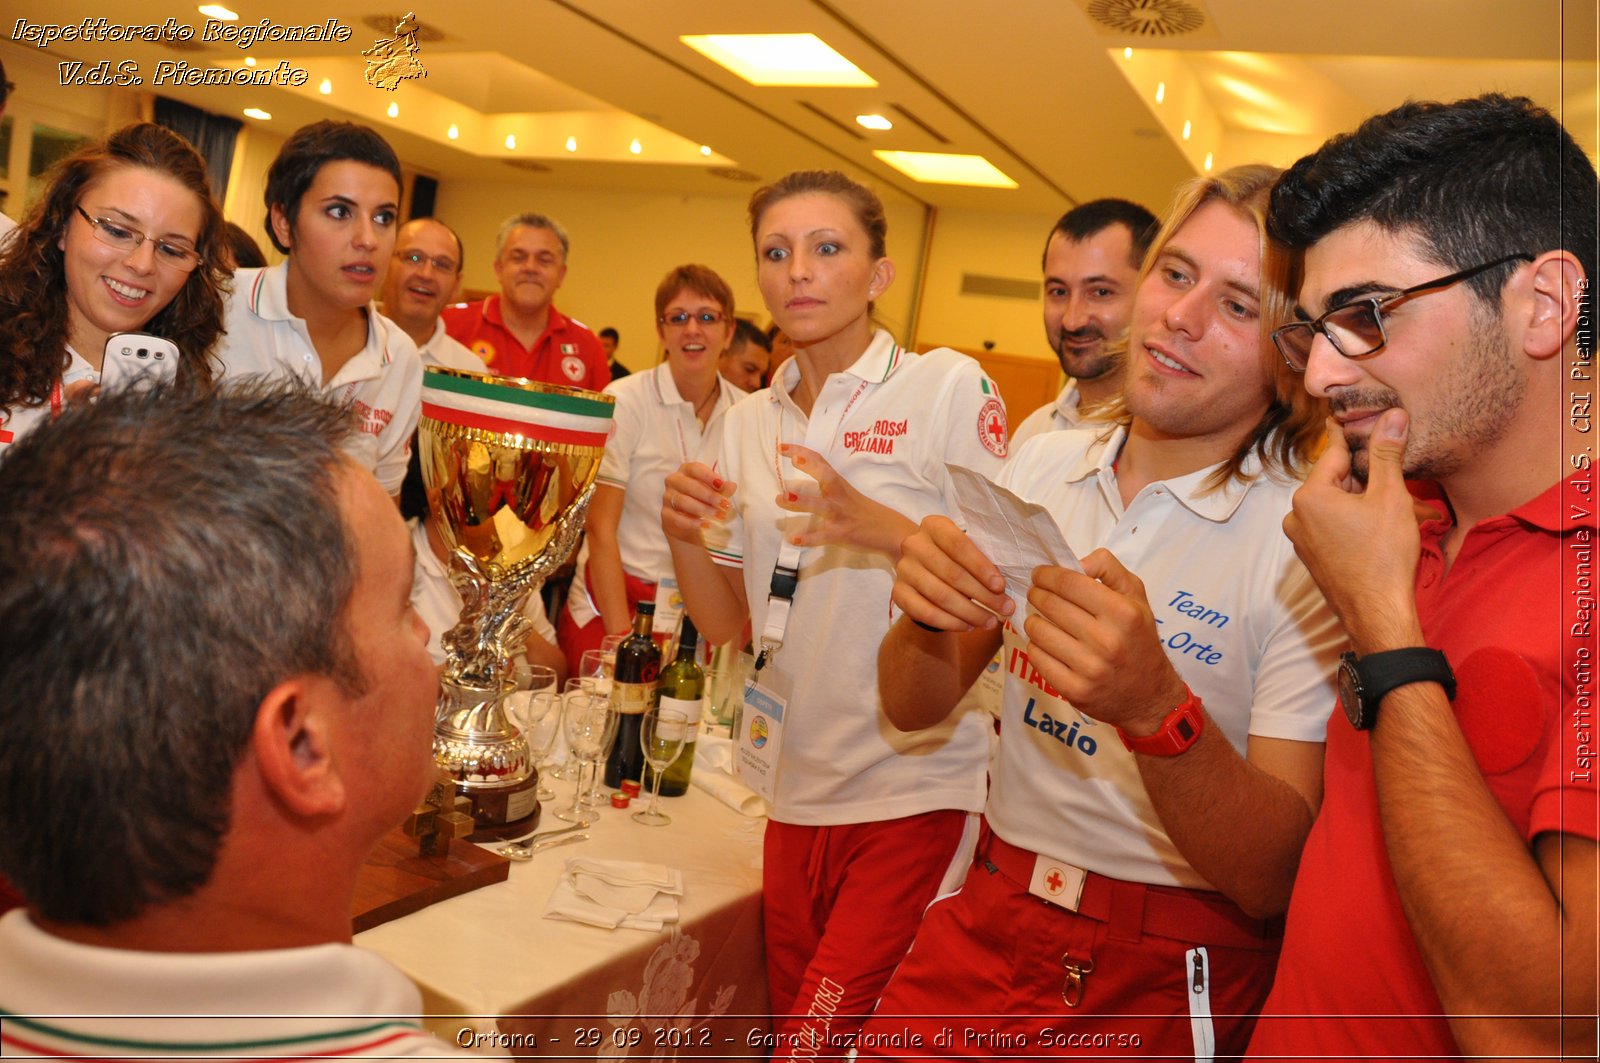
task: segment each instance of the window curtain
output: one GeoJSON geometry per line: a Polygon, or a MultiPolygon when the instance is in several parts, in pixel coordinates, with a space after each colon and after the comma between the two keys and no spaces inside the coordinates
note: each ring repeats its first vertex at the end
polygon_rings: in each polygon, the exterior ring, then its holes
{"type": "Polygon", "coordinates": [[[180,102],[158,97],[155,101],[155,121],[187,138],[206,162],[211,189],[218,203],[224,202],[236,140],[243,123],[234,119],[218,116],[180,102]]]}

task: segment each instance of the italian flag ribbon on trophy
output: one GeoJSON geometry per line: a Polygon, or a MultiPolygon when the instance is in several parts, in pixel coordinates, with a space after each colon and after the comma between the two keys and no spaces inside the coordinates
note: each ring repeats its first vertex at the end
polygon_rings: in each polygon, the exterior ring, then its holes
{"type": "Polygon", "coordinates": [[[494,433],[507,433],[542,442],[583,447],[604,447],[611,427],[613,403],[576,393],[574,389],[528,390],[490,378],[433,372],[423,374],[422,415],[442,422],[494,433]]]}

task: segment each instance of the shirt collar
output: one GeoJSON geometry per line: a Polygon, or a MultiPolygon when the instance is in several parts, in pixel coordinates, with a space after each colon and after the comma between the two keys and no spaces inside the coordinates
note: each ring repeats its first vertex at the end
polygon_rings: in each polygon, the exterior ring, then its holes
{"type": "MultiPolygon", "coordinates": [[[[1578,486],[1580,481],[1592,481],[1592,472],[1586,470],[1554,484],[1543,492],[1504,515],[1480,521],[1480,526],[1497,521],[1514,520],[1545,532],[1563,535],[1581,528],[1598,529],[1597,506],[1593,493],[1578,486]]],[[[1438,538],[1449,532],[1455,523],[1453,510],[1442,487],[1436,481],[1411,481],[1407,485],[1413,496],[1437,511],[1441,516],[1422,524],[1423,535],[1438,538]]]]}
{"type": "MultiPolygon", "coordinates": [[[[882,383],[909,361],[905,352],[886,330],[877,329],[863,354],[843,372],[870,383],[882,383]]],[[[800,373],[797,357],[791,357],[784,362],[778,378],[773,380],[769,388],[773,402],[798,410],[790,394],[798,386],[800,373]]]]}
{"type": "MultiPolygon", "coordinates": [[[[1227,463],[1221,463],[1163,482],[1174,499],[1198,516],[1216,523],[1227,523],[1258,478],[1264,474],[1259,456],[1253,450],[1242,467],[1243,478],[1230,475],[1221,488],[1207,491],[1207,480],[1227,463]]],[[[1116,487],[1114,465],[1127,439],[1127,426],[1115,425],[1109,433],[1101,432],[1092,443],[1064,472],[1065,483],[1076,483],[1091,477],[1098,478],[1108,491],[1116,487]]],[[[1077,431],[1095,431],[1080,427],[1077,431]]]]}
{"type": "MultiPolygon", "coordinates": [[[[288,261],[276,265],[259,269],[249,283],[248,304],[250,310],[263,320],[289,322],[310,341],[304,320],[294,315],[287,305],[287,277],[288,261]]],[[[376,302],[368,302],[366,309],[367,339],[364,349],[376,349],[379,353],[380,366],[388,366],[392,359],[387,338],[382,332],[377,319],[380,313],[376,302]]]]}

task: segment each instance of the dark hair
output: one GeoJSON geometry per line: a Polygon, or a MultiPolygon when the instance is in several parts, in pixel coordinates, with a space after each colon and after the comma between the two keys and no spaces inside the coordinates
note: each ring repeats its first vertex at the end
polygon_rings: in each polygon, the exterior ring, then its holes
{"type": "MultiPolygon", "coordinates": [[[[1266,215],[1271,188],[1281,171],[1264,163],[1233,167],[1216,174],[1197,177],[1179,186],[1174,202],[1147,252],[1139,277],[1140,289],[1162,250],[1189,219],[1209,202],[1226,204],[1257,229],[1260,260],[1259,356],[1271,385],[1272,399],[1260,421],[1234,454],[1204,483],[1207,490],[1219,489],[1231,479],[1246,480],[1245,469],[1254,453],[1266,470],[1290,477],[1298,476],[1313,460],[1323,441],[1328,406],[1305,390],[1302,377],[1289,368],[1275,350],[1269,334],[1275,324],[1287,319],[1292,303],[1291,278],[1292,256],[1282,244],[1269,236],[1266,215]]],[[[1097,417],[1126,425],[1132,419],[1124,397],[1120,395],[1097,408],[1097,417]]]]}
{"type": "Polygon", "coordinates": [[[403,182],[400,163],[393,149],[383,137],[371,128],[345,121],[323,120],[298,128],[281,147],[268,172],[264,198],[267,211],[264,226],[273,246],[281,253],[288,254],[291,249],[280,241],[273,227],[272,213],[275,206],[281,210],[292,234],[301,200],[322,167],[331,162],[350,161],[362,163],[389,173],[399,187],[403,182]]]}
{"type": "Polygon", "coordinates": [[[687,264],[676,268],[669,272],[658,285],[655,295],[655,312],[658,319],[663,316],[668,303],[675,294],[685,289],[717,303],[727,317],[732,318],[734,314],[734,297],[728,284],[712,268],[697,264],[687,264]]]}
{"type": "Polygon", "coordinates": [[[172,178],[194,194],[200,206],[201,222],[195,249],[203,261],[189,276],[174,298],[143,327],[175,342],[182,354],[178,379],[191,384],[208,384],[215,374],[208,353],[223,332],[226,241],[223,215],[212,195],[204,162],[185,138],[161,125],[141,123],[126,126],[62,159],[51,171],[43,197],[0,247],[0,408],[44,402],[71,362],[68,350],[69,300],[61,238],[74,219],[81,195],[90,183],[119,167],[137,167],[172,178]]]}
{"type": "Polygon", "coordinates": [[[613,327],[606,327],[601,329],[597,335],[600,338],[609,338],[616,344],[620,344],[620,335],[618,330],[613,327]]]}
{"type": "MultiPolygon", "coordinates": [[[[1132,248],[1132,266],[1136,269],[1140,266],[1159,228],[1159,221],[1149,210],[1134,202],[1116,198],[1102,198],[1083,203],[1061,216],[1051,231],[1051,237],[1057,232],[1075,242],[1081,242],[1116,224],[1124,225],[1129,232],[1132,248]]],[[[1041,257],[1041,270],[1045,269],[1045,256],[1041,257]]],[[[1048,236],[1044,255],[1048,252],[1048,236]]]]}
{"type": "Polygon", "coordinates": [[[241,268],[258,268],[267,266],[266,259],[258,244],[241,226],[230,221],[225,223],[227,241],[234,271],[241,268]]]}
{"type": "Polygon", "coordinates": [[[273,686],[295,674],[325,674],[352,692],[362,688],[342,617],[355,580],[355,547],[339,507],[339,471],[351,467],[341,448],[355,427],[348,412],[303,389],[256,380],[206,395],[189,388],[129,389],[69,407],[57,422],[23,437],[0,467],[0,730],[0,801],[8,820],[0,836],[0,869],[49,920],[103,926],[131,918],[149,905],[187,896],[208,880],[227,829],[234,770],[247,747],[259,703],[273,686]]]}
{"type": "Polygon", "coordinates": [[[759,240],[759,223],[766,210],[782,200],[798,195],[820,193],[836,196],[849,206],[869,238],[869,253],[874,260],[886,257],[887,222],[882,202],[872,190],[837,171],[795,171],[756,191],[749,200],[748,215],[753,243],[759,240]]]}
{"type": "MultiPolygon", "coordinates": [[[[1415,233],[1431,255],[1448,268],[1464,269],[1504,255],[1565,249],[1577,257],[1591,283],[1596,278],[1597,172],[1574,139],[1548,111],[1525,98],[1490,94],[1449,103],[1412,101],[1363,122],[1355,132],[1335,136],[1314,153],[1299,160],[1283,175],[1273,192],[1269,222],[1274,237],[1297,249],[1304,249],[1345,225],[1366,220],[1391,233],[1415,233]]],[[[1500,289],[1519,263],[1511,263],[1466,281],[1480,302],[1497,312],[1500,289]]]]}
{"type": "Polygon", "coordinates": [[[752,344],[771,354],[771,341],[766,333],[751,321],[744,318],[737,318],[735,322],[735,328],[729,352],[746,344],[752,344]]]}

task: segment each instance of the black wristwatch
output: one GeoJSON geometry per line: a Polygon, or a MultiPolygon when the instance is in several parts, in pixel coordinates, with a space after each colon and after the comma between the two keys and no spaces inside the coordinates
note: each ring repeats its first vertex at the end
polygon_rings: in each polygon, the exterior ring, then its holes
{"type": "Polygon", "coordinates": [[[1419,682],[1437,682],[1443,687],[1448,698],[1453,700],[1456,692],[1456,682],[1444,652],[1430,648],[1412,647],[1370,654],[1359,658],[1351,651],[1341,656],[1338,678],[1339,701],[1353,728],[1368,731],[1374,726],[1382,698],[1397,687],[1419,682]]]}

